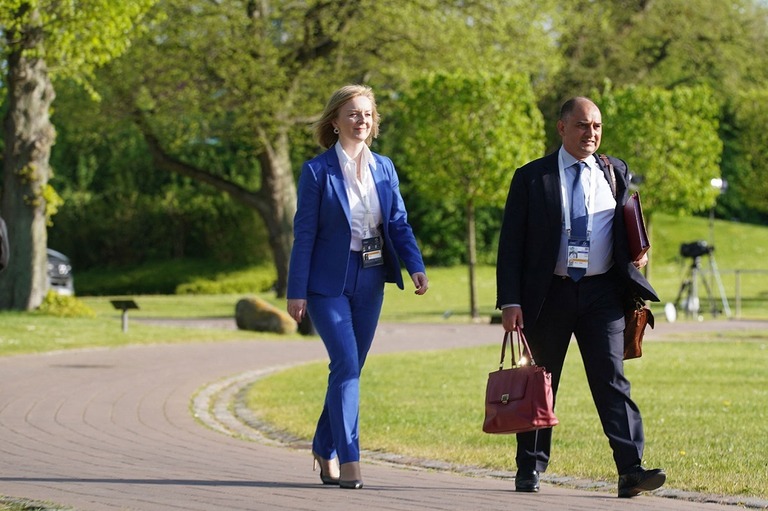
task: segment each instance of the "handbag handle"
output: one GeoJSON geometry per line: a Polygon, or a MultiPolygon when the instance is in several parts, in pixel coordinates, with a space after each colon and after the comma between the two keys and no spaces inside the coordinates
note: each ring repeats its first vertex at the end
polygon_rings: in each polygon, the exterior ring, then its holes
{"type": "Polygon", "coordinates": [[[517,325],[514,331],[506,331],[503,338],[499,370],[503,369],[503,365],[505,357],[507,341],[509,342],[510,348],[512,368],[518,365],[536,365],[536,364],[529,346],[521,328],[517,325]],[[513,340],[513,333],[517,333],[517,340],[518,352],[520,356],[518,360],[515,359],[513,340]],[[523,360],[527,351],[529,363],[525,364],[523,360]]]}

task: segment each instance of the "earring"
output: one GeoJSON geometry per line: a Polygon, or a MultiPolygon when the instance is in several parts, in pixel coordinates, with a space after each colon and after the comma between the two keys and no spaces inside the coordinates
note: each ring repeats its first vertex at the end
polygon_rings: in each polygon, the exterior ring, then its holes
{"type": "Polygon", "coordinates": [[[338,127],[334,127],[333,132],[338,135],[340,131],[339,131],[338,127]]]}

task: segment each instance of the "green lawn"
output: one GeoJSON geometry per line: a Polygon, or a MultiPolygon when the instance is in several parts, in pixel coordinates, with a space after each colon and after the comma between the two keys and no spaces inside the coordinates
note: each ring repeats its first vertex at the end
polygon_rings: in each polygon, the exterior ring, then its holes
{"type": "Polygon", "coordinates": [[[111,297],[86,297],[81,300],[96,313],[96,317],[58,317],[36,313],[0,311],[0,322],[3,326],[0,332],[0,356],[24,353],[103,346],[117,346],[131,344],[202,342],[246,339],[248,340],[286,338],[276,334],[231,330],[215,330],[174,326],[163,326],[142,323],[141,318],[157,319],[210,318],[234,318],[234,307],[240,295],[150,295],[133,297],[141,309],[128,312],[128,331],[123,333],[121,312],[114,309],[110,303],[111,297]]]}
{"type": "Polygon", "coordinates": [[[27,499],[7,498],[0,495],[0,511],[74,511],[74,509],[69,507],[64,507],[53,503],[47,502],[32,501],[27,499]]]}
{"type": "MultiPolygon", "coordinates": [[[[768,470],[764,453],[768,452],[768,373],[764,367],[768,356],[768,331],[719,335],[693,342],[682,340],[656,341],[646,346],[644,357],[626,363],[626,372],[633,385],[633,396],[644,415],[646,439],[645,464],[650,467],[664,467],[668,473],[668,487],[695,492],[768,498],[768,470]]],[[[361,398],[361,445],[363,449],[452,462],[463,465],[514,471],[514,436],[485,434],[481,431],[486,373],[497,369],[498,345],[488,347],[416,354],[381,355],[369,358],[362,381],[361,398]]],[[[552,460],[548,474],[605,481],[615,485],[616,476],[611,454],[589,394],[577,348],[572,346],[566,363],[556,411],[561,423],[555,429],[552,460]]],[[[323,399],[328,366],[323,361],[280,372],[254,384],[247,397],[249,405],[263,419],[301,438],[311,439],[323,399]],[[288,394],[297,399],[283,399],[288,394]]]]}

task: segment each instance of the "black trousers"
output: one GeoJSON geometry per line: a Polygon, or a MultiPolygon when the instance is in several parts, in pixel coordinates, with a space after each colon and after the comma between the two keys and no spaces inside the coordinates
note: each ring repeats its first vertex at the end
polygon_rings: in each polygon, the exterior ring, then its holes
{"type": "MultiPolygon", "coordinates": [[[[618,473],[622,474],[641,462],[644,444],[642,419],[638,408],[630,397],[630,384],[623,372],[623,340],[624,320],[622,302],[622,288],[617,276],[610,272],[602,275],[581,278],[578,283],[568,278],[554,276],[538,319],[524,331],[536,363],[546,368],[552,375],[553,391],[556,397],[564,361],[571,337],[575,336],[580,351],[590,390],[605,434],[612,449],[618,473]]],[[[516,461],[519,469],[545,471],[549,463],[552,434],[552,427],[517,435],[517,448],[516,461]]]]}

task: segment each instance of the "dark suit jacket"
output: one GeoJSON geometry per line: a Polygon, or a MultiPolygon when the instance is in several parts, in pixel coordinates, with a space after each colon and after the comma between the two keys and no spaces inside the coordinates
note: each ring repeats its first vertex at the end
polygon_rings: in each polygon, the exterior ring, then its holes
{"type": "MultiPolygon", "coordinates": [[[[287,297],[305,299],[310,292],[327,296],[340,296],[344,289],[351,237],[351,214],[342,171],[334,147],[304,163],[298,186],[298,206],[294,221],[294,241],[289,268],[287,297]]],[[[407,213],[399,188],[399,179],[393,163],[389,158],[372,152],[377,167],[372,173],[381,207],[384,242],[384,259],[387,282],[396,283],[400,289],[404,288],[401,266],[401,260],[410,274],[426,270],[411,227],[407,219],[407,213]]]]}
{"type": "MultiPolygon", "coordinates": [[[[533,161],[518,169],[512,179],[505,207],[497,260],[497,308],[505,304],[521,304],[526,325],[533,326],[541,309],[554,273],[561,240],[562,220],[562,204],[558,165],[558,150],[546,156],[533,161]]],[[[628,168],[624,161],[609,157],[615,169],[617,206],[614,217],[614,264],[612,269],[627,285],[629,291],[651,301],[659,301],[657,294],[649,283],[633,265],[630,256],[623,216],[623,206],[628,198],[628,168]]],[[[606,178],[611,183],[608,169],[598,160],[606,178]]]]}

